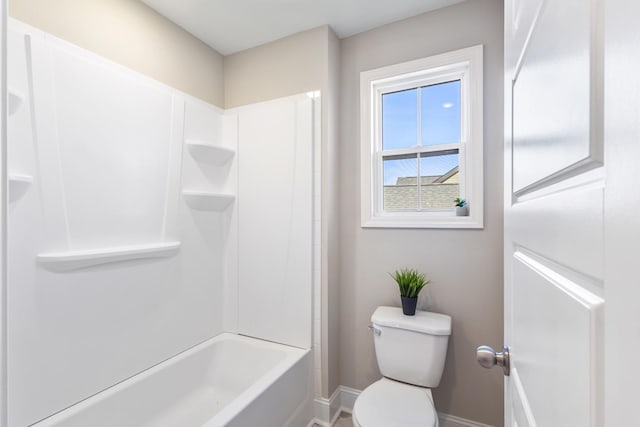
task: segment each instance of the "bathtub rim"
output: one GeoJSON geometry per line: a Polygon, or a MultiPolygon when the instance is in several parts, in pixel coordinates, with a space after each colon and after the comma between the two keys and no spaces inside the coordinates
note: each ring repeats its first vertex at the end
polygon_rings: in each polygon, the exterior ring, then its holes
{"type": "Polygon", "coordinates": [[[310,353],[311,349],[305,349],[262,339],[228,332],[223,332],[187,349],[142,371],[88,397],[47,417],[42,419],[31,425],[33,427],[58,427],[68,418],[87,410],[118,393],[122,392],[161,371],[173,366],[221,341],[233,341],[256,345],[285,352],[285,357],[276,363],[247,388],[199,427],[212,427],[223,426],[231,421],[241,411],[248,406],[270,387],[273,383],[310,353]]]}

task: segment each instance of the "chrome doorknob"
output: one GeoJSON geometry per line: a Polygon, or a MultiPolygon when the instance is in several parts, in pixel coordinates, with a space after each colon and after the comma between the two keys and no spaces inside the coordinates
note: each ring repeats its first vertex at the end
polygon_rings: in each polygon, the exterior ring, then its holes
{"type": "Polygon", "coordinates": [[[509,347],[505,345],[502,352],[496,352],[491,346],[481,346],[477,347],[476,358],[479,364],[483,367],[488,369],[492,368],[496,365],[502,367],[505,376],[510,376],[510,358],[509,347]]]}

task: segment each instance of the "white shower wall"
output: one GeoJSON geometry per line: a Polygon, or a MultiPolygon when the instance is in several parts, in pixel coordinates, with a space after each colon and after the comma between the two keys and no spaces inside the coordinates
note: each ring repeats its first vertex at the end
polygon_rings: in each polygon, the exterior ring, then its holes
{"type": "Polygon", "coordinates": [[[312,347],[312,271],[320,271],[318,258],[314,263],[313,144],[318,101],[304,95],[240,108],[226,112],[13,20],[9,25],[8,75],[12,115],[8,119],[9,182],[8,231],[8,387],[9,425],[30,425],[225,331],[239,333],[305,348],[312,347]]]}
{"type": "MultiPolygon", "coordinates": [[[[185,188],[232,194],[236,191],[234,158],[225,166],[198,164],[185,147],[185,137],[221,145],[225,126],[235,126],[233,117],[227,118],[222,111],[31,28],[11,22],[9,44],[9,88],[22,101],[9,121],[10,190],[8,252],[8,320],[9,425],[29,425],[224,331],[225,239],[229,238],[228,218],[234,202],[224,211],[193,209],[180,194],[185,188]],[[85,262],[103,262],[128,251],[136,260],[87,266],[85,262]],[[163,250],[165,244],[174,245],[173,249],[163,250]]],[[[235,141],[223,142],[234,149],[235,141]]]]}
{"type": "Polygon", "coordinates": [[[239,226],[239,274],[238,281],[239,303],[239,333],[303,348],[311,348],[312,334],[313,231],[314,175],[314,109],[320,101],[304,94],[247,106],[236,109],[239,120],[239,200],[238,204],[239,226]]]}

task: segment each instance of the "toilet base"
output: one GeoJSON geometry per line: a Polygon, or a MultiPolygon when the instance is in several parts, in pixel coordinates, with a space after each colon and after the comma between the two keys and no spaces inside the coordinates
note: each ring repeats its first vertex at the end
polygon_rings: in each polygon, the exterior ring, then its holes
{"type": "Polygon", "coordinates": [[[365,389],[356,400],[352,416],[354,427],[438,427],[439,423],[432,396],[431,389],[408,384],[383,377],[365,389]]]}
{"type": "Polygon", "coordinates": [[[354,427],[362,427],[358,422],[356,417],[353,413],[352,416],[352,423],[354,427]]]}

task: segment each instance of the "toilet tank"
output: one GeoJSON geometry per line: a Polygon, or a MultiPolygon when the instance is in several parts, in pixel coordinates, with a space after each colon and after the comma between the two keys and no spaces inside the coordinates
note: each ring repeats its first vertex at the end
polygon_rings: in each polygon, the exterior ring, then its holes
{"type": "Polygon", "coordinates": [[[371,318],[373,324],[375,349],[378,365],[382,375],[388,378],[419,386],[432,388],[438,386],[443,372],[449,337],[451,333],[451,317],[446,315],[417,310],[415,316],[405,316],[400,307],[378,307],[371,318]]]}

